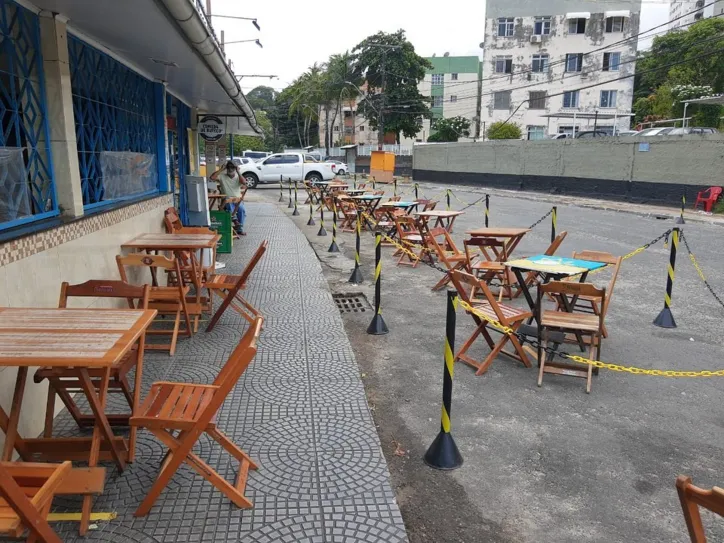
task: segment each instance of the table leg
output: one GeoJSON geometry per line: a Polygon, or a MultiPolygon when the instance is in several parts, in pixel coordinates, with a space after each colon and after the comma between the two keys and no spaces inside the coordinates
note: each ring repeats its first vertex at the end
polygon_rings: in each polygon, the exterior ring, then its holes
{"type": "Polygon", "coordinates": [[[534,318],[538,324],[537,318],[536,303],[532,297],[524,276],[521,270],[517,268],[511,268],[514,274],[521,290],[525,298],[527,303],[533,314],[533,316],[528,320],[528,324],[530,324],[534,318]]]}
{"type": "Polygon", "coordinates": [[[19,367],[17,375],[10,414],[7,427],[2,457],[2,461],[11,461],[16,439],[18,438],[17,428],[19,423],[20,411],[24,394],[28,371],[28,367],[19,367]]]}
{"type": "MultiPolygon", "coordinates": [[[[142,378],[145,348],[145,331],[139,339],[138,346],[136,367],[134,380],[133,403],[133,415],[137,415],[137,411],[141,404],[141,396],[142,378]]],[[[129,441],[128,462],[133,462],[135,459],[135,449],[137,434],[137,426],[130,426],[129,441]]]]}

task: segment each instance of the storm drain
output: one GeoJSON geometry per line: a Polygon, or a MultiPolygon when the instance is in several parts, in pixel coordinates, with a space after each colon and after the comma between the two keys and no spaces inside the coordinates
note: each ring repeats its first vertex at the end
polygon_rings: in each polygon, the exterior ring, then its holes
{"type": "Polygon", "coordinates": [[[333,298],[338,308],[341,313],[363,313],[372,309],[370,304],[364,294],[360,293],[346,293],[342,294],[333,294],[333,298]]]}

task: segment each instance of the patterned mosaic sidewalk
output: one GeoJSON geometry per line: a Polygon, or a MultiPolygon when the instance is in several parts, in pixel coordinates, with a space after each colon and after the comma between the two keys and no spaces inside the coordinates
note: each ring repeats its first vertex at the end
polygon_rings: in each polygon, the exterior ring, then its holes
{"type": "MultiPolygon", "coordinates": [[[[247,204],[248,236],[235,243],[234,255],[218,257],[227,262],[226,273],[239,273],[263,238],[269,240],[269,249],[254,274],[246,296],[266,317],[256,358],[224,405],[217,421],[222,430],[257,461],[261,469],[250,474],[246,495],[255,503],[252,510],[239,510],[190,468],[182,467],[146,518],[133,518],[133,512],[151,486],[165,450],[148,432],[140,432],[137,459],[121,476],[112,471],[104,494],[95,500],[94,512],[117,512],[117,519],[101,524],[85,538],[77,537],[77,524],[55,525],[65,541],[152,542],[201,541],[370,543],[379,541],[401,543],[407,540],[356,363],[340,317],[315,254],[295,225],[274,204],[247,204]]],[[[144,389],[157,380],[211,382],[244,332],[245,321],[229,312],[211,334],[201,332],[192,338],[180,340],[176,356],[149,353],[144,370],[144,389]]],[[[236,464],[204,437],[196,452],[228,480],[233,480],[236,464]]],[[[76,436],[79,432],[66,414],[56,420],[57,432],[76,436]]],[[[57,511],[80,511],[80,499],[55,499],[57,511]]]]}

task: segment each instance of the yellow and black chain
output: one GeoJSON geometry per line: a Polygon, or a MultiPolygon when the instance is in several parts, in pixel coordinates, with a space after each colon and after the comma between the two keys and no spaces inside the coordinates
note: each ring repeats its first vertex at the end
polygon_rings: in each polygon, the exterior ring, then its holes
{"type": "Polygon", "coordinates": [[[550,210],[539,219],[527,228],[532,229],[534,228],[541,223],[554,212],[552,207],[550,210]]]}
{"type": "Polygon", "coordinates": [[[546,354],[556,355],[573,362],[618,372],[629,373],[635,375],[644,375],[681,378],[699,378],[724,376],[724,369],[692,371],[668,370],[641,368],[633,366],[626,366],[594,360],[555,349],[546,345],[539,344],[538,339],[533,339],[491,318],[464,301],[460,300],[460,306],[466,311],[485,321],[499,331],[508,335],[512,334],[516,336],[521,343],[526,343],[537,350],[539,346],[546,354]]]}
{"type": "Polygon", "coordinates": [[[684,234],[682,230],[680,233],[680,238],[684,243],[686,249],[690,260],[697,272],[702,281],[706,287],[718,303],[724,308],[724,303],[711,286],[692,252],[684,234]]]}

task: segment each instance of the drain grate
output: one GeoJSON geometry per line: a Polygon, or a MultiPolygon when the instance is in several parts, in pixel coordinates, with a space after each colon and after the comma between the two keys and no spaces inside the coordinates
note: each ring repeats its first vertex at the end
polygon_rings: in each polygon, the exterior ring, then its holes
{"type": "Polygon", "coordinates": [[[342,294],[333,294],[333,298],[338,308],[341,313],[362,313],[372,309],[370,304],[364,294],[360,293],[346,293],[342,294]]]}

